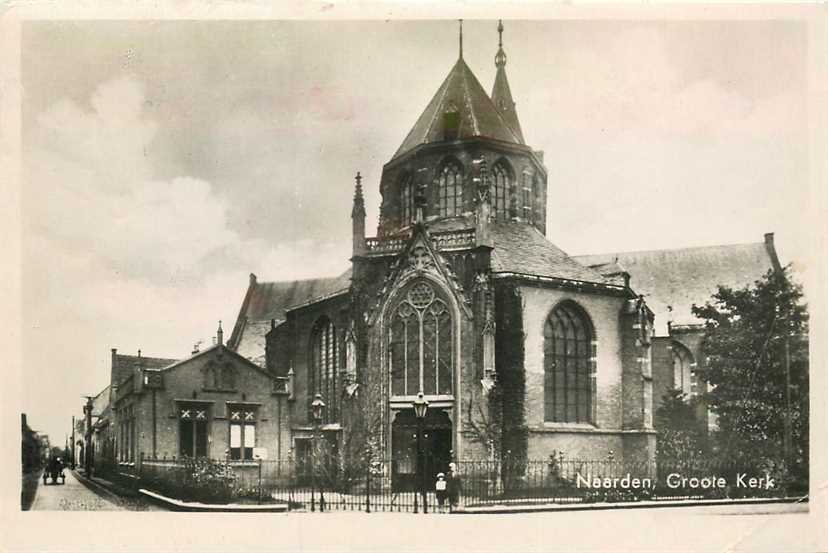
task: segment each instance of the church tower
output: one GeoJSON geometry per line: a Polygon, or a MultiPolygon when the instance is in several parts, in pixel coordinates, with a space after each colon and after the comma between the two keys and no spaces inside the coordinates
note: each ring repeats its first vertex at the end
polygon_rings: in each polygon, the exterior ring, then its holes
{"type": "Polygon", "coordinates": [[[389,162],[384,165],[380,184],[382,199],[378,237],[409,234],[415,217],[414,200],[417,188],[426,187],[425,219],[430,228],[459,228],[472,223],[479,196],[472,182],[475,162],[485,161],[488,171],[488,185],[491,208],[490,214],[493,221],[518,221],[530,224],[545,234],[546,222],[546,170],[542,162],[542,155],[526,145],[505,72],[506,58],[502,41],[503,24],[498,25],[500,40],[495,60],[497,73],[491,98],[463,59],[461,26],[459,58],[389,162]]]}
{"type": "Polygon", "coordinates": [[[431,475],[454,458],[546,458],[563,450],[574,456],[617,455],[648,458],[652,451],[648,329],[652,315],[624,281],[580,264],[546,238],[547,173],[541,154],[526,144],[507,75],[502,22],[497,25],[496,75],[490,97],[463,57],[461,21],[458,58],[382,172],[380,216],[376,237],[365,237],[362,183],[357,181],[352,212],[353,248],[349,314],[354,333],[356,377],[361,386],[361,398],[372,427],[380,429],[381,454],[397,459],[399,469],[391,478],[404,487],[417,450],[410,430],[422,423],[429,440],[425,446],[431,475]],[[416,419],[414,406],[429,402],[425,421],[416,419]]]}

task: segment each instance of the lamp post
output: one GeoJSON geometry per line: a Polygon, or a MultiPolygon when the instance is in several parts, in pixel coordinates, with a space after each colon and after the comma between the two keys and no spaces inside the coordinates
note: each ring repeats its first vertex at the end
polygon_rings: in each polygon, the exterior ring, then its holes
{"type": "MultiPolygon", "coordinates": [[[[313,462],[313,457],[318,449],[318,440],[325,404],[322,398],[321,394],[317,393],[311,405],[312,414],[315,425],[314,430],[313,449],[311,457],[313,462]]],[[[311,510],[314,511],[314,502],[313,491],[316,487],[316,469],[315,464],[312,464],[312,477],[313,481],[311,510]]],[[[320,507],[320,512],[324,512],[324,507],[325,503],[324,496],[324,492],[320,486],[320,499],[319,503],[320,507]]]]}
{"type": "MultiPolygon", "coordinates": [[[[413,406],[417,422],[417,478],[419,490],[422,498],[423,514],[427,513],[427,504],[426,491],[424,481],[424,465],[422,457],[422,432],[423,422],[427,412],[429,402],[424,399],[423,393],[419,392],[416,399],[413,403],[413,406]]],[[[415,496],[415,513],[416,511],[416,494],[415,496]]]]}

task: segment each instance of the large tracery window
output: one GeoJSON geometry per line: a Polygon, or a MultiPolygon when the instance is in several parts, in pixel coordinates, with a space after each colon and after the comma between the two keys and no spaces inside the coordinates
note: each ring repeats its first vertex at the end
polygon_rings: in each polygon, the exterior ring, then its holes
{"type": "Polygon", "coordinates": [[[403,226],[411,224],[414,217],[414,192],[413,179],[411,173],[406,173],[400,181],[400,189],[401,223],[403,226]]]}
{"type": "Polygon", "coordinates": [[[461,214],[462,210],[463,196],[463,171],[461,165],[455,161],[447,161],[440,169],[437,174],[436,182],[439,196],[439,216],[452,216],[461,214]]]}
{"type": "Polygon", "coordinates": [[[508,202],[509,194],[509,190],[511,186],[510,172],[502,161],[495,164],[492,169],[491,192],[492,214],[497,218],[501,218],[508,217],[508,211],[509,207],[508,202]]]}
{"type": "Polygon", "coordinates": [[[411,287],[401,302],[395,308],[391,317],[389,332],[389,342],[391,385],[393,396],[413,396],[420,392],[428,396],[452,394],[453,365],[452,318],[447,304],[439,298],[431,285],[422,280],[411,287]]]}
{"type": "Polygon", "coordinates": [[[573,302],[568,301],[560,304],[548,317],[544,327],[544,361],[545,381],[544,390],[545,420],[552,422],[588,423],[592,422],[592,393],[594,385],[593,354],[593,332],[586,314],[573,302]]]}
{"type": "Polygon", "coordinates": [[[324,412],[324,422],[329,423],[338,421],[338,403],[339,395],[337,391],[339,382],[339,347],[335,325],[328,318],[324,317],[316,323],[312,334],[310,358],[309,406],[316,393],[321,394],[326,405],[324,412]]]}

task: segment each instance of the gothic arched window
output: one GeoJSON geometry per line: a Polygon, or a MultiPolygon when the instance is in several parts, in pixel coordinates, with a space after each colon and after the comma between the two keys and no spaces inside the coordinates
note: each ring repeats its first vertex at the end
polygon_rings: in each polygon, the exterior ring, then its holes
{"type": "Polygon", "coordinates": [[[337,337],[336,327],[327,317],[323,317],[316,323],[312,332],[311,341],[308,402],[312,401],[316,393],[321,394],[326,406],[324,413],[324,422],[335,422],[338,416],[339,348],[337,337]]]}
{"type": "Polygon", "coordinates": [[[510,171],[503,161],[499,161],[492,167],[491,192],[491,197],[492,213],[496,218],[507,217],[509,205],[508,203],[509,193],[511,186],[511,180],[510,171]]]}
{"type": "Polygon", "coordinates": [[[696,372],[696,364],[690,351],[683,345],[673,340],[671,347],[671,354],[673,363],[674,375],[674,388],[688,395],[693,396],[699,394],[698,381],[698,376],[696,372]]]}
{"type": "Polygon", "coordinates": [[[411,173],[406,173],[400,181],[400,203],[401,223],[403,226],[411,224],[414,217],[414,195],[415,197],[413,182],[413,178],[411,173]]]}
{"type": "Polygon", "coordinates": [[[462,166],[456,161],[452,160],[443,164],[438,171],[436,181],[439,197],[439,215],[444,217],[458,215],[462,212],[463,192],[463,173],[462,166]]]}
{"type": "Polygon", "coordinates": [[[452,395],[453,367],[452,317],[448,305],[436,293],[433,287],[425,281],[417,281],[409,290],[392,312],[389,329],[389,362],[392,396],[414,396],[421,391],[426,396],[452,395]]]}
{"type": "Polygon", "coordinates": [[[544,369],[545,377],[544,390],[545,420],[552,422],[572,422],[577,423],[592,422],[594,375],[592,368],[594,360],[592,327],[587,316],[575,302],[567,301],[557,306],[547,318],[544,328],[544,369]]]}
{"type": "Polygon", "coordinates": [[[231,365],[227,364],[221,369],[221,388],[227,390],[231,390],[235,389],[236,385],[235,380],[235,372],[231,365]]]}
{"type": "Polygon", "coordinates": [[[218,369],[212,361],[204,368],[204,379],[203,388],[210,390],[215,390],[220,389],[221,382],[218,369]]]}
{"type": "Polygon", "coordinates": [[[525,172],[523,175],[523,184],[521,192],[522,204],[522,216],[525,221],[529,222],[533,222],[533,183],[531,175],[525,172]]]}

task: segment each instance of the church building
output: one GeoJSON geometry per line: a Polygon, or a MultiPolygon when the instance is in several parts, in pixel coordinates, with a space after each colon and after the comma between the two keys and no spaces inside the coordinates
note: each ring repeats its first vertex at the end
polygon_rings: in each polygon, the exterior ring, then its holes
{"type": "Polygon", "coordinates": [[[413,472],[417,422],[413,406],[420,393],[429,404],[423,424],[428,466],[439,471],[452,459],[541,458],[563,454],[568,458],[650,460],[654,458],[652,343],[654,317],[629,274],[583,263],[558,248],[546,235],[547,173],[542,154],[526,144],[506,74],[507,57],[501,41],[495,56],[496,76],[490,96],[462,57],[462,33],[458,59],[390,160],[385,164],[378,184],[382,198],[376,235],[366,236],[362,178],[357,174],[352,210],[353,242],[350,271],[334,279],[262,283],[253,275],[227,347],[288,381],[291,392],[287,417],[294,456],[306,456],[316,428],[310,405],[318,394],[325,405],[321,431],[335,448],[348,448],[358,433],[393,463],[399,479],[413,472]]]}

